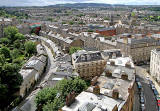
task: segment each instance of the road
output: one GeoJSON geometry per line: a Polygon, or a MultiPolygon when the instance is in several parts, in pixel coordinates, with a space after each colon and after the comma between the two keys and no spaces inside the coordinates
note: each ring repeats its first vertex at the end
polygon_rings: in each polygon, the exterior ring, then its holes
{"type": "Polygon", "coordinates": [[[144,93],[145,101],[145,105],[146,111],[158,111],[157,104],[157,102],[154,94],[151,88],[149,87],[148,82],[148,81],[145,76],[143,71],[141,71],[141,68],[137,68],[136,72],[137,70],[137,75],[136,76],[140,78],[140,82],[141,82],[144,93]]]}

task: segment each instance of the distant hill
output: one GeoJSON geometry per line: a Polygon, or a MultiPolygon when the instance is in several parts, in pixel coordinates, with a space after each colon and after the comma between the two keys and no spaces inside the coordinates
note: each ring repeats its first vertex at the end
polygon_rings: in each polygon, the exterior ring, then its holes
{"type": "MultiPolygon", "coordinates": [[[[66,4],[62,4],[50,5],[50,7],[68,7],[77,8],[81,8],[94,7],[107,7],[112,6],[114,5],[109,4],[97,3],[76,3],[72,4],[68,3],[66,4]]],[[[117,5],[115,4],[114,6],[117,6],[118,4],[117,5]]]]}

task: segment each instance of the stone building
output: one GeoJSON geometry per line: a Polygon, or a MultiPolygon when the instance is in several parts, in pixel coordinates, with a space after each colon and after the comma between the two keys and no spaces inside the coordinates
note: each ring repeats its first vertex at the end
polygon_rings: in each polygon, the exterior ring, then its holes
{"type": "Polygon", "coordinates": [[[42,36],[46,37],[52,41],[60,47],[60,49],[67,53],[69,52],[70,47],[79,47],[83,48],[84,46],[84,41],[80,39],[77,37],[70,37],[72,38],[68,37],[63,37],[59,34],[52,33],[52,31],[48,33],[48,34],[42,31],[40,32],[42,36]]]}
{"type": "Polygon", "coordinates": [[[103,59],[102,54],[98,51],[88,51],[88,52],[84,50],[82,50],[77,52],[73,54],[72,55],[72,62],[73,66],[76,70],[80,76],[81,77],[85,79],[89,79],[90,81],[93,77],[97,76],[100,76],[103,72],[106,64],[106,60],[103,59]]]}
{"type": "Polygon", "coordinates": [[[38,52],[37,56],[34,56],[29,59],[25,65],[24,63],[24,65],[20,71],[19,73],[22,75],[23,79],[23,81],[20,87],[19,94],[20,96],[24,97],[26,93],[30,90],[39,79],[45,68],[47,61],[47,57],[45,53],[46,53],[44,49],[43,50],[42,46],[38,45],[37,48],[37,54],[38,52]]]}
{"type": "Polygon", "coordinates": [[[116,29],[113,27],[108,28],[98,29],[97,28],[96,33],[98,33],[104,36],[112,36],[116,35],[116,29]]]}
{"type": "Polygon", "coordinates": [[[14,19],[8,18],[0,18],[0,37],[3,37],[4,35],[4,28],[8,27],[9,26],[14,26],[18,23],[17,22],[15,18],[14,19]]]}
{"type": "Polygon", "coordinates": [[[155,78],[160,84],[160,48],[158,48],[151,51],[150,65],[150,71],[151,77],[152,75],[154,79],[155,78]]]}
{"type": "Polygon", "coordinates": [[[123,55],[127,56],[131,56],[133,60],[135,63],[146,62],[150,60],[150,54],[151,50],[152,50],[158,47],[159,43],[158,41],[152,38],[145,37],[143,38],[137,39],[133,38],[129,38],[125,37],[127,38],[119,39],[117,41],[117,48],[121,49],[123,55]]]}
{"type": "Polygon", "coordinates": [[[67,104],[60,110],[65,111],[89,111],[87,110],[94,111],[132,111],[133,107],[134,97],[135,74],[135,70],[134,65],[131,59],[132,58],[127,57],[123,58],[124,57],[120,57],[113,59],[109,59],[109,61],[108,61],[104,72],[100,77],[96,77],[92,79],[92,84],[87,90],[82,92],[75,98],[74,103],[71,97],[71,99],[73,103],[69,106],[67,106],[67,104]],[[114,61],[114,65],[113,63],[114,61]]]}

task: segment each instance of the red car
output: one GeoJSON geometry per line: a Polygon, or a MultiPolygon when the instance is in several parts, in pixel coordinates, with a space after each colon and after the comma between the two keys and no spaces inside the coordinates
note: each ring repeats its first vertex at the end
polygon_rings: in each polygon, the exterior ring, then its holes
{"type": "Polygon", "coordinates": [[[160,100],[157,100],[157,105],[160,106],[160,100]]]}

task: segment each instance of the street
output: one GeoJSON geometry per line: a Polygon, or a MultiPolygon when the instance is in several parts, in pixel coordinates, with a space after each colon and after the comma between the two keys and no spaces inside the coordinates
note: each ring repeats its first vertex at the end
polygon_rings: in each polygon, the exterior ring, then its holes
{"type": "MultiPolygon", "coordinates": [[[[142,85],[142,91],[144,92],[145,104],[145,108],[146,110],[144,111],[158,111],[157,104],[157,102],[154,94],[151,88],[148,83],[148,81],[143,73],[140,68],[136,69],[138,70],[136,74],[137,74],[136,77],[138,77],[142,85]]],[[[139,96],[137,92],[138,91],[135,91],[135,95],[138,96],[139,96]]],[[[140,105],[139,101],[137,104],[139,104],[139,107],[140,105]]],[[[140,97],[135,98],[137,99],[140,97]]],[[[136,111],[138,110],[133,110],[136,111]]],[[[136,99],[135,101],[137,101],[136,99]]]]}

